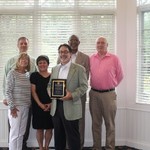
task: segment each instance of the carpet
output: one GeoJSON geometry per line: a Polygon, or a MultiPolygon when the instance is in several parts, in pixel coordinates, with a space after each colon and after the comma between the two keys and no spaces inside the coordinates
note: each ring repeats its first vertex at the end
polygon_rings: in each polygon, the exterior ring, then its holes
{"type": "MultiPolygon", "coordinates": [[[[143,149],[138,149],[130,147],[124,146],[116,146],[115,150],[141,150],[143,149]]],[[[34,147],[25,149],[23,150],[38,150],[38,148],[34,147]]],[[[92,150],[92,147],[86,147],[84,148],[82,149],[84,150],[92,150]]],[[[10,150],[7,148],[0,148],[0,150],[10,150]]],[[[54,150],[53,146],[52,148],[51,146],[50,150],[54,150]]],[[[105,150],[104,146],[102,149],[105,150]]]]}

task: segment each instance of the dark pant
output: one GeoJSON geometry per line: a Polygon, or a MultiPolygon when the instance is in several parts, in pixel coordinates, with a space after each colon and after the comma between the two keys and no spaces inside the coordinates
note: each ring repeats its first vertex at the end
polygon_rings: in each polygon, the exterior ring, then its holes
{"type": "Polygon", "coordinates": [[[24,150],[27,148],[27,142],[29,135],[31,122],[32,110],[31,108],[33,107],[30,107],[28,117],[26,129],[23,139],[23,143],[22,148],[24,150]]]}
{"type": "Polygon", "coordinates": [[[66,120],[64,114],[63,105],[63,101],[57,100],[57,109],[55,114],[53,118],[54,128],[54,132],[55,148],[57,150],[65,150],[66,146],[66,140],[67,138],[69,149],[72,150],[80,150],[80,142],[79,125],[79,120],[66,120]]]}

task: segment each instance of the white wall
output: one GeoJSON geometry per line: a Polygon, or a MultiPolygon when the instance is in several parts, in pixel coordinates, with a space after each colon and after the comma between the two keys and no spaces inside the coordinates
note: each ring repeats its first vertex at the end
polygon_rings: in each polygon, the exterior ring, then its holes
{"type": "MultiPolygon", "coordinates": [[[[127,145],[125,144],[126,138],[126,110],[122,108],[123,109],[118,109],[117,115],[116,118],[116,145],[127,145]]],[[[0,116],[1,120],[0,127],[0,147],[8,147],[8,128],[7,111],[7,107],[5,107],[1,102],[0,105],[0,116]]],[[[92,146],[92,141],[91,124],[91,116],[90,116],[88,104],[87,103],[86,116],[86,123],[85,140],[85,147],[92,146]]],[[[28,141],[28,146],[34,147],[38,146],[36,139],[35,132],[35,131],[31,126],[30,133],[28,141]]],[[[103,131],[102,135],[103,137],[103,146],[105,143],[105,129],[103,125],[103,131]]],[[[54,146],[54,141],[53,138],[50,145],[53,146],[54,146]]]]}
{"type": "MultiPolygon", "coordinates": [[[[137,104],[136,101],[136,44],[136,16],[136,0],[118,0],[118,6],[116,14],[117,18],[117,44],[116,46],[117,50],[117,54],[120,58],[123,66],[125,75],[124,79],[117,89],[118,99],[118,109],[116,119],[116,145],[125,145],[145,150],[150,150],[150,140],[149,136],[150,130],[150,105],[137,104]]],[[[7,108],[0,103],[0,147],[7,146],[8,137],[7,124],[7,108]]],[[[86,127],[85,142],[85,146],[92,146],[91,122],[91,118],[87,103],[86,118],[86,127]]],[[[37,146],[35,135],[35,131],[31,128],[30,136],[28,142],[28,146],[37,146]]],[[[103,126],[103,146],[105,142],[105,129],[103,126]]],[[[51,144],[53,147],[53,139],[51,144]]]]}
{"type": "MultiPolygon", "coordinates": [[[[136,102],[136,62],[137,42],[136,44],[137,38],[137,34],[136,27],[137,23],[136,21],[137,13],[136,4],[136,0],[118,0],[117,19],[117,27],[118,35],[117,42],[118,56],[119,54],[122,60],[125,72],[125,78],[118,91],[121,98],[118,103],[119,103],[119,107],[123,107],[121,106],[125,104],[126,110],[126,138],[125,142],[127,146],[136,147],[140,149],[146,150],[150,150],[150,140],[149,136],[150,130],[149,126],[150,124],[150,105],[138,104],[136,102]]],[[[120,121],[121,124],[121,118],[119,121],[120,121]]]]}

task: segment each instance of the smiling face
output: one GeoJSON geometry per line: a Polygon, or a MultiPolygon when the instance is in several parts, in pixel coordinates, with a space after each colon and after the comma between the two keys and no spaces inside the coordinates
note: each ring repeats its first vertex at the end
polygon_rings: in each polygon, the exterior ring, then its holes
{"type": "Polygon", "coordinates": [[[20,58],[19,62],[19,66],[23,68],[25,68],[29,65],[28,64],[29,61],[27,57],[24,57],[20,58]]]}
{"type": "Polygon", "coordinates": [[[16,69],[21,70],[19,69],[29,71],[30,69],[30,59],[28,55],[26,54],[28,53],[21,53],[19,56],[19,57],[16,64],[16,69]]]}
{"type": "Polygon", "coordinates": [[[72,35],[69,39],[68,43],[72,49],[72,53],[76,53],[78,51],[78,47],[80,43],[79,39],[76,35],[72,35]]]}
{"type": "Polygon", "coordinates": [[[71,57],[71,53],[68,48],[68,47],[63,45],[63,46],[60,47],[58,51],[59,52],[59,56],[61,64],[66,64],[70,61],[71,57]]]}
{"type": "Polygon", "coordinates": [[[29,45],[29,43],[28,39],[24,38],[20,38],[18,41],[18,44],[17,45],[20,53],[25,52],[27,52],[29,45]]]}
{"type": "Polygon", "coordinates": [[[108,44],[106,39],[102,37],[101,37],[97,39],[96,42],[96,48],[99,54],[100,53],[101,55],[105,55],[107,52],[107,50],[108,44]]]}
{"type": "Polygon", "coordinates": [[[46,60],[43,59],[43,60],[38,61],[38,64],[37,64],[39,72],[46,72],[48,68],[49,65],[46,60]]]}

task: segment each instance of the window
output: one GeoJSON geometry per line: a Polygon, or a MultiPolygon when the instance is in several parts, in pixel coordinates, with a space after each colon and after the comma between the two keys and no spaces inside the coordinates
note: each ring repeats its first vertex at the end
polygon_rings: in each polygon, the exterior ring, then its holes
{"type": "Polygon", "coordinates": [[[138,43],[137,60],[137,102],[140,103],[150,104],[150,0],[139,0],[137,1],[138,7],[138,26],[137,24],[138,30],[138,43]]]}
{"type": "MultiPolygon", "coordinates": [[[[95,52],[95,41],[98,36],[104,36],[108,39],[110,51],[114,52],[115,42],[115,20],[116,0],[0,0],[0,44],[0,57],[1,61],[0,66],[0,85],[2,85],[4,67],[8,59],[14,55],[18,54],[17,43],[17,39],[22,36],[26,36],[30,42],[29,54],[36,58],[38,55],[43,54],[48,55],[50,59],[50,68],[56,65],[57,55],[58,57],[57,50],[58,46],[63,43],[67,43],[68,39],[71,34],[77,34],[80,39],[80,50],[84,52],[89,55],[95,52]]],[[[2,99],[2,87],[0,87],[0,99],[2,99]]]]}

